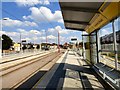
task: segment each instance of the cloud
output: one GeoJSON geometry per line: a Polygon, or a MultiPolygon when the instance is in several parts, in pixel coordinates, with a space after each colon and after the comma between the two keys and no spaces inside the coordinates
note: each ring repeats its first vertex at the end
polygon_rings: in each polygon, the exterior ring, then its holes
{"type": "Polygon", "coordinates": [[[33,34],[40,35],[42,34],[40,31],[36,30],[30,30],[29,32],[33,34]]]}
{"type": "Polygon", "coordinates": [[[107,28],[100,29],[100,36],[104,36],[109,34],[113,32],[111,27],[107,27],[107,28]]]}
{"type": "Polygon", "coordinates": [[[50,4],[49,0],[44,0],[43,4],[45,5],[49,5],[50,4]]]}
{"type": "Polygon", "coordinates": [[[63,19],[62,16],[61,11],[58,10],[53,13],[52,12],[49,8],[41,6],[40,8],[35,7],[31,7],[29,10],[31,11],[31,15],[27,16],[23,16],[24,19],[32,19],[36,21],[43,22],[47,21],[52,22],[52,21],[57,22],[63,23],[63,19]]]}
{"type": "Polygon", "coordinates": [[[49,5],[50,4],[49,0],[15,0],[16,4],[19,6],[28,6],[28,7],[40,4],[45,5],[49,5]]]}
{"type": "Polygon", "coordinates": [[[31,41],[31,39],[27,37],[28,38],[26,38],[23,40],[30,41],[31,41]]]}
{"type": "Polygon", "coordinates": [[[46,40],[46,38],[47,37],[43,36],[39,38],[42,40],[46,40]]]}
{"type": "Polygon", "coordinates": [[[62,30],[61,26],[57,26],[53,28],[49,28],[48,31],[48,32],[53,33],[57,33],[59,31],[60,34],[68,34],[69,30],[63,29],[62,30]]]}
{"type": "Polygon", "coordinates": [[[9,18],[4,18],[7,20],[2,20],[1,19],[3,28],[4,26],[9,27],[17,27],[15,26],[20,27],[30,27],[28,26],[33,27],[39,26],[34,22],[27,21],[13,20],[9,18]]]}
{"type": "Polygon", "coordinates": [[[55,30],[58,30],[60,34],[68,34],[68,33],[67,29],[62,29],[61,26],[57,26],[56,25],[55,30]]]}
{"type": "Polygon", "coordinates": [[[9,37],[13,39],[14,42],[20,42],[20,35],[22,40],[26,40],[28,42],[33,42],[39,39],[40,33],[40,32],[36,30],[33,30],[27,31],[23,29],[17,29],[17,32],[1,31],[0,30],[0,34],[5,34],[9,36],[9,37]],[[36,32],[37,31],[37,33],[32,33],[35,32],[36,32]]]}
{"type": "Polygon", "coordinates": [[[56,40],[54,39],[58,38],[52,35],[50,35],[46,37],[51,40],[56,40]]]}

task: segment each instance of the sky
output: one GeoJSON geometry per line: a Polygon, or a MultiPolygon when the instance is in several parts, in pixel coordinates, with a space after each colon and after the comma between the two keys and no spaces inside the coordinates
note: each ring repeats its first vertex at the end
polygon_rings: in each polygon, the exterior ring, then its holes
{"type": "MultiPolygon", "coordinates": [[[[58,30],[60,34],[60,44],[64,44],[66,42],[71,42],[71,38],[77,38],[79,42],[80,41],[82,40],[81,34],[83,33],[79,31],[77,31],[65,29],[62,15],[58,1],[56,0],[56,2],[51,2],[48,0],[12,0],[11,2],[7,2],[7,1],[5,3],[4,1],[0,7],[0,10],[2,5],[2,15],[1,13],[0,16],[0,24],[2,21],[2,31],[0,31],[0,33],[8,35],[13,41],[17,43],[20,42],[20,34],[22,38],[22,40],[26,40],[29,43],[41,43],[46,42],[46,34],[47,36],[47,41],[50,43],[57,43],[58,37],[58,30]]],[[[100,33],[101,36],[112,33],[112,27],[111,29],[112,24],[111,23],[101,28],[100,33]]],[[[118,27],[118,18],[115,23],[116,27],[118,27]]],[[[118,29],[119,28],[116,28],[116,32],[118,29]]]]}
{"type": "Polygon", "coordinates": [[[14,0],[14,2],[2,2],[2,19],[1,17],[2,25],[2,31],[0,31],[4,34],[7,34],[15,43],[20,42],[20,34],[22,38],[22,40],[26,40],[29,44],[29,42],[36,43],[41,43],[46,42],[46,35],[47,33],[47,38],[49,43],[57,43],[58,37],[58,30],[60,34],[60,43],[63,44],[66,42],[72,42],[70,41],[74,36],[74,38],[77,37],[78,41],[81,41],[81,33],[83,32],[78,31],[74,31],[65,29],[63,19],[61,12],[60,7],[58,2],[49,2],[48,0],[44,0],[40,2],[40,0],[32,0],[28,2],[28,0],[26,3],[26,0],[22,0],[22,3],[21,0],[14,0]]]}

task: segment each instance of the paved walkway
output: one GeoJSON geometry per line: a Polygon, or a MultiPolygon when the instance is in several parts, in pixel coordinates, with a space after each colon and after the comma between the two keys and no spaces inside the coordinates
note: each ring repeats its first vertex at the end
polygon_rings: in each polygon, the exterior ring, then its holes
{"type": "Polygon", "coordinates": [[[71,51],[66,51],[66,52],[56,63],[49,72],[46,73],[41,80],[39,80],[37,84],[34,86],[33,90],[37,88],[37,89],[42,90],[46,89],[47,90],[55,89],[70,90],[80,90],[84,88],[85,89],[90,89],[94,90],[95,89],[104,90],[104,87],[102,85],[94,75],[91,68],[81,59],[82,58],[78,56],[75,52],[71,51]]]}

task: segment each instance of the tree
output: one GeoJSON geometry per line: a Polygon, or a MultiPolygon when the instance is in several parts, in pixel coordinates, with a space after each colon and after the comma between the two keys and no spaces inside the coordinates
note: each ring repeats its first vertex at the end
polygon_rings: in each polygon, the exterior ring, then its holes
{"type": "Polygon", "coordinates": [[[4,34],[2,36],[3,41],[2,39],[2,50],[7,50],[11,47],[13,43],[12,44],[13,41],[10,37],[4,34]]]}

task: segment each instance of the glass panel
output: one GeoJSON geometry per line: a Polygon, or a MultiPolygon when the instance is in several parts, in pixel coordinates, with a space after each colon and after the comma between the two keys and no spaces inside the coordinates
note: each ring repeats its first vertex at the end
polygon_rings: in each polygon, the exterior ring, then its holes
{"type": "Polygon", "coordinates": [[[96,41],[96,32],[95,32],[90,35],[90,39],[91,43],[90,41],[90,46],[91,52],[90,50],[91,54],[91,57],[92,63],[97,63],[97,54],[96,41]]]}
{"type": "Polygon", "coordinates": [[[113,36],[112,23],[109,23],[109,24],[105,26],[101,29],[100,30],[100,39],[101,49],[104,50],[110,50],[108,51],[114,50],[113,41],[113,36]]]}
{"type": "Polygon", "coordinates": [[[100,58],[100,62],[101,62],[113,68],[115,68],[115,56],[114,52],[101,52],[100,58]]]}
{"type": "Polygon", "coordinates": [[[115,26],[116,38],[117,46],[118,58],[118,68],[120,71],[120,17],[116,19],[114,24],[115,26]]]}
{"type": "Polygon", "coordinates": [[[115,58],[114,47],[114,43],[113,32],[112,23],[110,23],[108,24],[99,30],[100,36],[101,51],[100,56],[100,62],[101,62],[111,67],[115,68],[115,58]]]}

